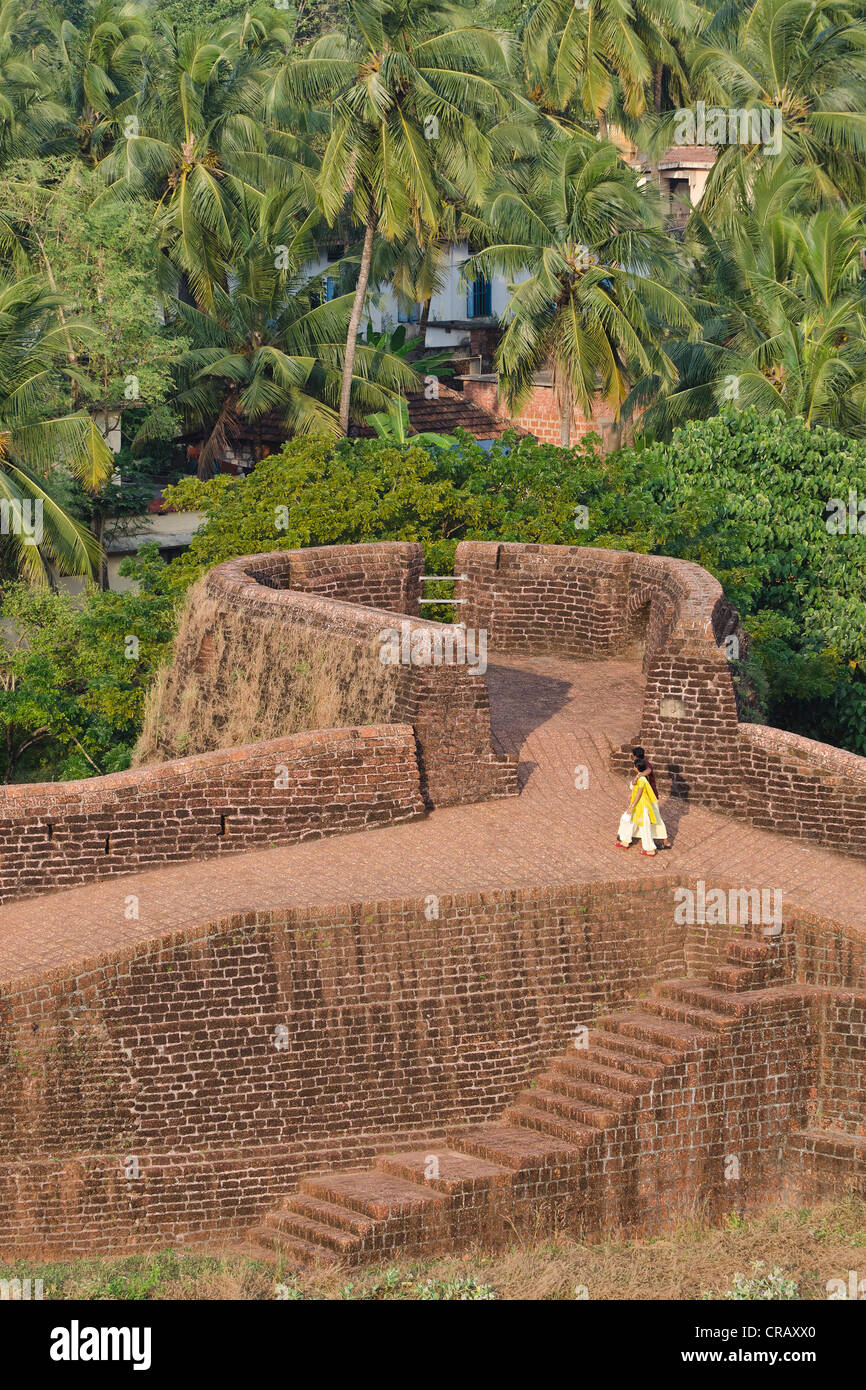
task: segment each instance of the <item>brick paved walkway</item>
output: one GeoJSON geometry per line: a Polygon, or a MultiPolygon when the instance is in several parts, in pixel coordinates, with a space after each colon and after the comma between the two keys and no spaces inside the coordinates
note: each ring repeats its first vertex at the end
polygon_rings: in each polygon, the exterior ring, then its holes
{"type": "Polygon", "coordinates": [[[619,816],[625,805],[626,783],[608,768],[609,748],[633,737],[638,726],[642,683],[639,667],[624,661],[577,662],[538,657],[491,664],[487,674],[496,732],[505,746],[520,751],[522,792],[519,798],[437,810],[423,820],[280,848],[138,873],[0,907],[0,980],[10,980],[240,911],[291,905],[361,900],[677,873],[752,887],[781,888],[787,901],[866,930],[866,864],[669,799],[662,808],[675,847],[653,859],[642,858],[637,843],[626,853],[613,848],[619,816]],[[125,900],[131,893],[139,897],[139,920],[125,920],[125,900]],[[588,789],[576,790],[573,776],[578,766],[588,768],[588,789]]]}

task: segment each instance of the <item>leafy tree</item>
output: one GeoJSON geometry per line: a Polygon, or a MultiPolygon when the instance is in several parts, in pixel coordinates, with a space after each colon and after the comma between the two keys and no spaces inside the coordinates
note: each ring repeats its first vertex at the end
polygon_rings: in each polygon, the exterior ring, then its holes
{"type": "MultiPolygon", "coordinates": [[[[270,236],[254,232],[240,257],[228,291],[215,286],[212,314],[175,302],[178,325],[191,344],[179,359],[180,387],[175,402],[188,424],[204,431],[205,439],[197,465],[200,477],[213,474],[215,461],[245,423],[254,435],[264,415],[275,415],[288,434],[339,433],[337,410],[345,351],[345,327],[352,295],[317,303],[317,284],[304,276],[304,267],[314,251],[310,236],[313,218],[286,232],[290,237],[276,257],[270,236]]],[[[416,385],[419,378],[403,358],[378,345],[364,344],[356,352],[352,383],[352,406],[357,419],[366,411],[390,404],[396,392],[416,385]]]]}
{"type": "Polygon", "coordinates": [[[538,0],[525,26],[524,47],[529,74],[545,87],[547,98],[556,110],[565,111],[575,99],[579,110],[597,120],[602,134],[607,136],[607,114],[619,89],[626,113],[634,117],[642,115],[647,105],[647,93],[661,65],[672,67],[684,80],[684,69],[676,42],[696,31],[701,17],[699,7],[686,0],[591,0],[577,4],[572,0],[538,0]]]}
{"type": "Polygon", "coordinates": [[[154,542],[142,547],[136,560],[125,560],[121,570],[137,581],[137,589],[124,593],[90,591],[81,599],[21,582],[4,588],[0,613],[5,621],[0,626],[0,749],[4,781],[79,778],[128,767],[143,715],[145,691],[157,668],[169,653],[173,629],[173,610],[170,598],[159,590],[164,566],[154,542]]]}
{"type": "Polygon", "coordinates": [[[807,170],[815,193],[831,201],[841,196],[857,201],[866,199],[866,55],[861,7],[840,5],[834,0],[757,0],[739,11],[739,22],[697,44],[690,59],[694,92],[713,105],[780,112],[781,146],[766,154],[763,143],[720,146],[702,202],[706,211],[722,205],[744,180],[748,183],[764,163],[781,155],[807,170]]]}
{"type": "Polygon", "coordinates": [[[39,42],[38,26],[34,26],[26,8],[17,0],[3,0],[0,4],[0,168],[11,158],[40,151],[42,144],[56,134],[64,121],[65,109],[52,93],[48,56],[39,42]]]}
{"type": "Polygon", "coordinates": [[[66,573],[89,575],[98,552],[92,537],[60,508],[49,490],[51,476],[59,462],[89,488],[99,487],[112,470],[112,456],[87,411],[68,413],[62,409],[46,419],[45,400],[62,401],[61,382],[77,376],[72,365],[59,366],[70,344],[87,337],[88,330],[76,321],[58,321],[63,302],[36,275],[14,282],[0,279],[0,503],[8,510],[2,549],[4,561],[32,580],[45,583],[52,565],[66,573]],[[34,544],[21,528],[20,518],[28,516],[34,524],[41,511],[41,540],[34,544]]]}
{"type": "MultiPolygon", "coordinates": [[[[698,342],[672,342],[668,350],[678,369],[678,379],[669,392],[665,387],[646,413],[644,426],[662,433],[681,419],[714,413],[727,402],[802,417],[808,425],[825,424],[857,437],[866,434],[866,282],[861,261],[864,209],[833,206],[810,212],[804,196],[809,176],[785,162],[760,170],[751,188],[742,190],[734,211],[720,223],[695,212],[692,219],[691,243],[702,291],[695,308],[704,330],[698,342]]],[[[659,383],[652,381],[647,394],[655,397],[659,383]]]]}
{"type": "Polygon", "coordinates": [[[77,25],[67,17],[59,25],[58,42],[62,76],[62,94],[75,126],[75,136],[81,154],[92,164],[103,145],[120,134],[120,119],[129,110],[140,79],[142,58],[149,42],[148,25],[139,7],[121,0],[96,0],[95,4],[87,9],[77,25]]]}
{"type": "Polygon", "coordinates": [[[15,231],[18,265],[29,263],[40,271],[73,312],[87,313],[91,329],[85,352],[76,352],[68,342],[70,360],[76,368],[73,390],[77,402],[105,421],[121,422],[124,435],[131,440],[146,421],[148,437],[173,434],[174,421],[165,405],[173,384],[171,365],[184,343],[163,328],[161,299],[154,274],[155,238],[144,209],[93,204],[93,177],[69,159],[19,160],[8,169],[8,178],[0,194],[0,213],[15,231]]]}
{"type": "Polygon", "coordinates": [[[168,583],[180,591],[204,569],[234,555],[287,547],[350,543],[379,539],[446,540],[461,533],[483,514],[483,500],[456,491],[449,480],[439,475],[429,452],[415,443],[403,448],[385,440],[344,441],[338,445],[322,437],[290,440],[280,453],[265,459],[244,479],[221,475],[206,483],[186,479],[166,491],[166,499],[179,510],[203,510],[207,516],[187,551],[168,567],[168,583]]]}
{"type": "Polygon", "coordinates": [[[269,58],[256,43],[238,47],[237,34],[230,29],[220,38],[201,29],[180,33],[168,24],[158,23],[146,74],[126,138],[118,142],[98,167],[106,189],[102,196],[125,205],[139,201],[151,206],[163,251],[174,271],[191,290],[196,304],[206,310],[213,307],[215,286],[228,289],[226,262],[230,261],[250,208],[256,206],[262,189],[286,180],[296,167],[291,158],[300,142],[275,128],[264,107],[269,58]]]}
{"type": "Polygon", "coordinates": [[[712,520],[711,529],[657,546],[664,553],[680,553],[713,571],[739,609],[768,682],[768,718],[774,724],[866,754],[866,571],[862,562],[866,517],[860,522],[856,498],[863,485],[866,446],[823,427],[807,428],[802,419],[751,410],[728,410],[707,421],[690,423],[675,432],[669,444],[656,443],[638,454],[651,479],[646,505],[649,512],[670,510],[673,504],[695,506],[712,520]],[[845,504],[846,523],[841,533],[832,525],[831,498],[845,504]],[[853,530],[850,523],[850,493],[855,496],[853,530]]]}

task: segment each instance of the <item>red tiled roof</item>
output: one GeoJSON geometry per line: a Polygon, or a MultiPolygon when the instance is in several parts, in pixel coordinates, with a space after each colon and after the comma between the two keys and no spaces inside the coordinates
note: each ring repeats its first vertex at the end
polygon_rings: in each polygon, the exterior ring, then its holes
{"type": "MultiPolygon", "coordinates": [[[[460,427],[481,439],[499,438],[504,432],[513,426],[469,399],[462,393],[439,382],[438,399],[426,399],[423,389],[407,397],[410,427],[414,433],[433,432],[447,434],[460,427]]],[[[288,437],[288,432],[275,415],[270,414],[261,418],[256,431],[247,421],[241,421],[237,437],[231,440],[233,447],[250,446],[256,438],[272,452],[278,450],[288,437]]],[[[350,436],[373,437],[376,431],[366,425],[354,425],[350,425],[350,436]]],[[[191,435],[186,437],[188,442],[192,439],[191,435]]]]}
{"type": "Polygon", "coordinates": [[[704,145],[672,146],[659,162],[659,169],[667,169],[672,166],[688,164],[710,166],[715,162],[717,151],[715,147],[704,145]]]}
{"type": "MultiPolygon", "coordinates": [[[[515,428],[507,420],[499,418],[459,392],[439,382],[438,398],[427,400],[423,391],[408,396],[409,424],[414,433],[433,432],[445,434],[451,433],[459,426],[481,439],[492,439],[501,437],[508,429],[515,428]]],[[[355,427],[353,432],[363,437],[373,436],[374,432],[370,426],[355,427]]]]}

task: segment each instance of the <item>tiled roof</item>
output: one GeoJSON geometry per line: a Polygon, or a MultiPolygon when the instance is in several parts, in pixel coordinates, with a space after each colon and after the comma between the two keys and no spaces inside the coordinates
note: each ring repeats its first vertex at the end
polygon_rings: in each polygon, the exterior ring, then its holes
{"type": "MultiPolygon", "coordinates": [[[[439,382],[438,399],[426,399],[423,390],[408,396],[409,420],[412,431],[416,433],[426,432],[451,433],[459,426],[483,440],[499,438],[511,425],[469,399],[462,393],[439,382]]],[[[246,421],[241,421],[237,438],[231,438],[232,448],[250,447],[256,438],[272,452],[278,450],[288,437],[288,432],[276,416],[270,414],[261,418],[256,432],[246,421]]],[[[349,426],[352,437],[372,437],[376,432],[367,425],[353,425],[349,426]]],[[[155,511],[161,509],[158,503],[150,508],[155,511]]]]}
{"type": "Polygon", "coordinates": [[[659,162],[659,169],[668,169],[673,166],[691,165],[710,166],[715,162],[717,151],[715,147],[704,145],[672,146],[659,162]]]}
{"type": "MultiPolygon", "coordinates": [[[[469,399],[462,393],[439,382],[438,399],[426,399],[423,391],[408,396],[409,420],[411,429],[417,433],[428,432],[451,433],[460,426],[480,439],[491,439],[498,438],[513,426],[507,419],[501,419],[469,399]]],[[[364,437],[373,435],[374,431],[369,426],[363,426],[352,431],[364,437]]]]}

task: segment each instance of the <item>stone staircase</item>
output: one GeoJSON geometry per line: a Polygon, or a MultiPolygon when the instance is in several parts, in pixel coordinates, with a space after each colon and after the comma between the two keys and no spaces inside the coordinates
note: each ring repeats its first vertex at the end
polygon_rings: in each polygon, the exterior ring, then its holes
{"type": "Polygon", "coordinates": [[[543,1073],[516,1097],[500,1121],[463,1129],[424,1149],[379,1155],[370,1169],[310,1177],[248,1233],[243,1249],[260,1257],[305,1264],[335,1263],[359,1264],[369,1260],[433,1253],[473,1242],[496,1244],[514,1232],[541,1235],[562,1228],[576,1230],[593,1214],[598,1221],[606,1201],[616,1201],[617,1156],[635,1139],[637,1115],[661,1085],[675,1085],[687,1062],[723,1044],[725,1032],[761,1004],[758,992],[791,979],[791,946],[774,941],[730,942],[726,964],[711,971],[707,980],[689,978],[664,982],[625,1011],[605,1017],[578,1039],[582,1045],[554,1058],[543,1073]]]}

